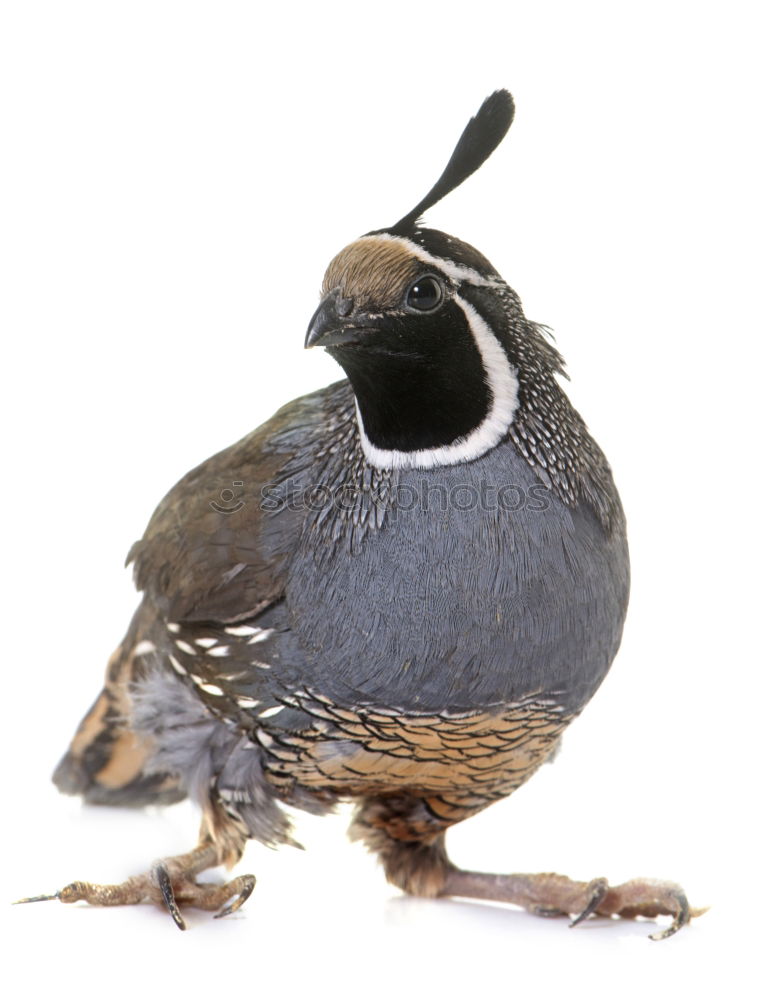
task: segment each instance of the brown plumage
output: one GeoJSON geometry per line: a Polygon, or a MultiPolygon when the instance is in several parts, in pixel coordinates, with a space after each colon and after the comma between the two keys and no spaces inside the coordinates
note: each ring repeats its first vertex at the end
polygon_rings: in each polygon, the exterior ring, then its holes
{"type": "MultiPolygon", "coordinates": [[[[518,298],[481,254],[459,240],[417,226],[414,212],[390,229],[358,239],[332,260],[306,342],[330,349],[350,378],[286,405],[261,428],[188,473],[163,500],[129,556],[143,600],[109,666],[104,690],[81,724],[54,778],[61,789],[94,802],[142,804],[191,796],[203,813],[198,847],[118,886],[73,882],[51,898],[108,905],[152,901],[164,904],[182,929],[181,905],[232,913],[251,895],[256,879],[245,874],[219,886],[195,881],[206,868],[237,863],[250,837],[269,844],[294,843],[281,802],[321,814],[346,797],[358,802],[351,833],[379,854],[391,883],[423,896],[461,895],[512,902],[542,914],[672,915],[667,937],[694,915],[677,885],[641,879],[611,889],[603,878],[579,883],[558,875],[498,875],[460,870],[449,861],[444,844],[445,830],[519,787],[554,753],[563,730],[581,711],[604,677],[620,643],[628,596],[628,557],[623,513],[607,461],[555,380],[563,362],[538,326],[525,319],[518,298]],[[482,488],[523,498],[517,506],[488,501],[482,488]],[[464,488],[479,501],[469,507],[452,502],[464,488]],[[429,505],[430,496],[447,500],[442,509],[429,505]]],[[[508,129],[514,107],[507,92],[496,92],[468,125],[442,177],[414,211],[423,211],[477,169],[508,129]]]]}

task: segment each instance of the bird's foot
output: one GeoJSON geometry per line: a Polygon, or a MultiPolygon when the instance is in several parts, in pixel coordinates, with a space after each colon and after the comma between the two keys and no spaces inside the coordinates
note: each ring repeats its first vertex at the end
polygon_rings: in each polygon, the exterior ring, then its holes
{"type": "Polygon", "coordinates": [[[82,900],[95,905],[110,906],[152,902],[166,908],[179,929],[185,930],[186,926],[179,905],[208,910],[218,910],[216,917],[226,916],[238,910],[252,893],[257,879],[252,875],[241,875],[225,883],[198,883],[195,878],[198,873],[220,863],[216,849],[210,844],[203,844],[187,854],[158,861],[144,874],[131,877],[122,883],[113,885],[75,881],[53,894],[20,899],[19,903],[57,899],[67,904],[82,900]]]}
{"type": "Polygon", "coordinates": [[[587,882],[579,882],[554,873],[503,875],[462,871],[452,868],[447,874],[443,890],[440,895],[485,899],[516,904],[535,914],[543,916],[573,916],[570,926],[575,926],[593,915],[628,918],[642,917],[653,918],[662,915],[673,917],[672,924],[660,931],[649,935],[652,940],[663,940],[682,928],[692,918],[704,913],[705,909],[691,907],[682,888],[675,883],[651,879],[635,879],[613,887],[609,886],[606,879],[600,878],[587,882]]]}

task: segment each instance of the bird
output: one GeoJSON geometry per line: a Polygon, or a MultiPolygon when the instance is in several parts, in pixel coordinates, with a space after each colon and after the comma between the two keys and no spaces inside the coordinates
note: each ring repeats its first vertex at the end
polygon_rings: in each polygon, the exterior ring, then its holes
{"type": "Polygon", "coordinates": [[[272,846],[296,843],[284,805],[321,815],[347,799],[356,805],[349,833],[377,855],[391,884],[412,895],[501,901],[543,916],[568,915],[573,926],[594,915],[673,918],[654,938],[667,938],[698,914],[676,883],[640,878],[613,887],[603,877],[581,882],[555,873],[501,874],[464,870],[448,859],[446,830],[511,794],[556,754],[563,732],[588,703],[609,670],[621,641],[630,590],[625,517],[608,462],[558,381],[566,371],[549,329],[526,319],[518,296],[479,250],[423,223],[423,215],[482,166],[503,140],[515,116],[512,94],[498,89],[468,122],[441,176],[421,201],[392,226],[368,232],[340,250],[328,266],[304,346],[324,348],[342,367],[345,378],[286,404],[264,425],[186,474],[162,500],[128,557],[142,601],[107,667],[105,683],[52,776],[59,790],[97,804],[137,806],[193,799],[202,814],[198,845],[185,854],[162,859],[119,885],[75,881],[53,894],[24,899],[112,905],[157,902],[183,931],[188,906],[229,915],[250,897],[257,879],[248,873],[215,884],[196,880],[208,868],[237,865],[250,839],[272,846]]]}

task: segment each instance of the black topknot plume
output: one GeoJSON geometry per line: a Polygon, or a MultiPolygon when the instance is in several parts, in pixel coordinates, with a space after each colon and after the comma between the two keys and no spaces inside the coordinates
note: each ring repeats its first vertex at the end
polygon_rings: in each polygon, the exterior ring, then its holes
{"type": "Polygon", "coordinates": [[[400,235],[411,232],[421,215],[458,186],[480,167],[502,141],[512,123],[515,107],[511,94],[505,90],[497,90],[486,99],[477,113],[468,123],[461,136],[442,175],[425,197],[406,215],[393,226],[388,232],[400,235]]]}

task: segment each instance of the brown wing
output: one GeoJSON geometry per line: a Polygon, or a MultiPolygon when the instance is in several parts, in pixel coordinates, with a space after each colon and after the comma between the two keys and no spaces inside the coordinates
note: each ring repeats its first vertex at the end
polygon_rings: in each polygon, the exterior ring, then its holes
{"type": "Polygon", "coordinates": [[[275,513],[265,507],[266,489],[281,481],[286,467],[291,474],[294,463],[307,467],[323,423],[331,387],[290,402],[252,434],[204,462],[181,479],[158,506],[142,539],[133,546],[126,561],[134,563],[136,585],[168,621],[215,621],[228,623],[252,617],[283,596],[286,567],[301,530],[302,512],[281,505],[275,513]]]}
{"type": "Polygon", "coordinates": [[[303,511],[281,504],[275,510],[262,506],[262,491],[285,476],[309,475],[309,465],[316,443],[325,433],[325,412],[331,408],[335,386],[291,402],[255,432],[198,466],[177,483],[154,512],[143,539],[134,545],[127,560],[134,563],[136,584],[145,594],[125,638],[109,661],[104,688],[80,724],[69,748],[55,771],[54,781],[62,792],[83,795],[89,802],[134,805],[174,801],[185,796],[174,777],[151,771],[151,745],[130,727],[132,685],[155,661],[167,635],[167,622],[229,623],[253,616],[283,597],[287,564],[300,533],[303,511]]]}

